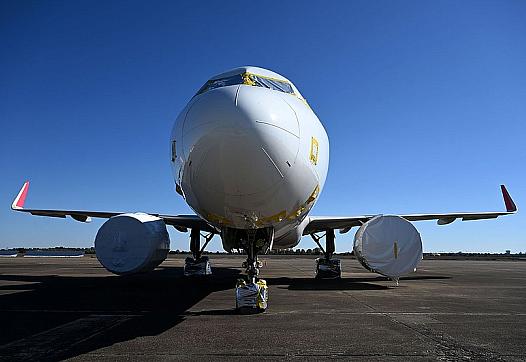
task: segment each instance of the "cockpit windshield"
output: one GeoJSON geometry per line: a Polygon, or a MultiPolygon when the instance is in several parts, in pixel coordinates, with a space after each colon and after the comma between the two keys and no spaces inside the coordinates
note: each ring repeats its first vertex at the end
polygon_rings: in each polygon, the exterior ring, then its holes
{"type": "Polygon", "coordinates": [[[261,87],[290,94],[294,94],[294,90],[289,82],[259,75],[248,73],[246,73],[235,75],[219,79],[210,80],[198,91],[196,95],[204,93],[210,90],[226,86],[242,84],[252,86],[261,87]]]}
{"type": "Polygon", "coordinates": [[[244,84],[255,86],[263,87],[274,90],[280,91],[285,93],[294,94],[292,87],[288,82],[280,80],[273,78],[261,76],[253,74],[246,73],[242,76],[244,76],[244,84]]]}

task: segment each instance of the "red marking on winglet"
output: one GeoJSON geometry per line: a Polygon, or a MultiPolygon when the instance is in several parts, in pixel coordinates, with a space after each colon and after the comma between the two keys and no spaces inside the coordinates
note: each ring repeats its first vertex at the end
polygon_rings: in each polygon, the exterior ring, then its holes
{"type": "Polygon", "coordinates": [[[504,185],[501,185],[501,189],[504,200],[504,202],[506,207],[506,211],[509,212],[513,212],[517,211],[517,208],[515,204],[504,185]]]}
{"type": "Polygon", "coordinates": [[[23,186],[18,196],[17,197],[15,205],[18,208],[23,208],[28,191],[29,185],[29,181],[26,181],[23,186]]]}

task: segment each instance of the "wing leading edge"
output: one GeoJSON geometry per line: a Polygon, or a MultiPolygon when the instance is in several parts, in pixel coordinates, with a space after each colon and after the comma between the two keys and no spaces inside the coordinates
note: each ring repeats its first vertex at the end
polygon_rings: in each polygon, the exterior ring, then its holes
{"type": "MultiPolygon", "coordinates": [[[[16,211],[25,212],[35,215],[41,216],[65,218],[69,216],[78,221],[83,222],[90,222],[92,217],[99,218],[109,218],[126,213],[124,212],[104,212],[96,211],[74,210],[62,210],[40,209],[27,209],[23,207],[28,193],[29,185],[29,181],[26,181],[23,185],[17,196],[12,203],[11,208],[16,211]]],[[[207,223],[207,222],[196,215],[168,215],[156,213],[147,213],[163,219],[166,224],[174,226],[178,231],[185,231],[189,228],[198,228],[203,231],[217,233],[217,230],[207,223]]]]}
{"type": "MultiPolygon", "coordinates": [[[[443,225],[451,223],[457,219],[461,219],[464,221],[496,218],[500,216],[517,213],[517,208],[515,204],[504,185],[500,185],[506,209],[506,211],[494,212],[466,212],[431,214],[410,214],[398,215],[409,221],[437,220],[438,225],[443,225]]],[[[96,211],[74,210],[32,209],[23,208],[28,192],[30,182],[26,180],[11,206],[14,211],[26,212],[35,215],[41,216],[65,218],[69,216],[78,221],[83,222],[90,222],[92,217],[99,218],[109,218],[126,212],[106,212],[96,211]]],[[[315,216],[309,217],[309,223],[303,232],[303,236],[332,229],[340,229],[340,233],[345,233],[355,226],[360,226],[372,218],[377,215],[358,215],[360,216],[338,217],[321,217],[315,216]]],[[[198,228],[204,231],[217,233],[218,231],[197,215],[170,215],[155,213],[147,213],[163,219],[166,224],[174,226],[178,231],[185,231],[190,228],[198,228]]]]}
{"type": "MultiPolygon", "coordinates": [[[[451,213],[429,214],[412,214],[398,215],[409,221],[437,220],[438,225],[445,225],[451,223],[457,219],[461,219],[464,221],[496,218],[500,216],[517,213],[517,208],[505,186],[501,185],[501,190],[506,208],[506,211],[496,212],[463,212],[451,213]]],[[[313,233],[325,231],[328,229],[340,229],[340,233],[345,233],[355,226],[360,226],[372,218],[377,215],[360,215],[362,216],[338,217],[310,217],[310,221],[303,232],[303,235],[308,235],[313,233]]]]}

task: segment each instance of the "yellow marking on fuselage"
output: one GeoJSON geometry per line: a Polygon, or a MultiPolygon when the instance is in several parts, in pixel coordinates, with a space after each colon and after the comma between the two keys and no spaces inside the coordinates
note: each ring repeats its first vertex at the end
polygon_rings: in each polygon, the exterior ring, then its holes
{"type": "Polygon", "coordinates": [[[310,161],[315,165],[317,165],[318,161],[318,159],[319,145],[317,140],[315,137],[311,137],[310,159],[310,161]]]}

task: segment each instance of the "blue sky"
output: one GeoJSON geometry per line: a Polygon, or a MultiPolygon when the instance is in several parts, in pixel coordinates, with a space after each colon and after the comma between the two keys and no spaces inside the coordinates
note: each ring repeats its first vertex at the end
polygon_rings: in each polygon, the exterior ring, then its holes
{"type": "MultiPolygon", "coordinates": [[[[32,181],[26,207],[181,213],[192,212],[174,191],[169,164],[168,134],[177,115],[198,88],[212,75],[240,65],[256,65],[280,72],[295,83],[325,125],[332,145],[328,180],[312,215],[353,215],[367,213],[402,213],[503,210],[498,184],[505,183],[519,208],[526,205],[525,161],[526,155],[526,1],[412,1],[256,2],[2,1],[0,5],[0,169],[0,248],[22,246],[91,246],[102,219],[87,225],[70,220],[44,218],[11,212],[10,203],[25,179],[32,181]]],[[[521,214],[496,220],[460,222],[438,227],[433,221],[415,224],[423,236],[425,251],[526,251],[525,217],[521,214]]],[[[188,249],[188,235],[170,230],[173,249],[188,249]]],[[[338,251],[351,250],[354,232],[336,238],[338,251]]],[[[316,245],[308,238],[299,245],[307,249],[316,245]]],[[[210,248],[219,249],[220,241],[214,240],[210,248]]]]}

